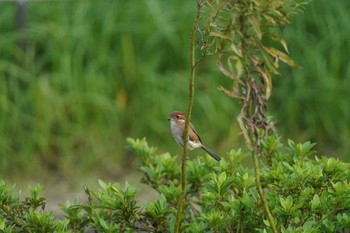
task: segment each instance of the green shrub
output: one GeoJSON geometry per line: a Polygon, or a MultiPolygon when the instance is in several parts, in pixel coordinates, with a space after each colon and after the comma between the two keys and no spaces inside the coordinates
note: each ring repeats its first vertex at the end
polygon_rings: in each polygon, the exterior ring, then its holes
{"type": "MultiPolygon", "coordinates": [[[[0,183],[0,230],[4,232],[84,232],[90,230],[101,232],[132,232],[136,231],[153,232],[173,232],[177,202],[180,192],[180,171],[177,161],[177,156],[172,156],[168,153],[156,154],[154,147],[149,147],[145,139],[137,140],[129,138],[128,145],[141,161],[140,168],[144,174],[142,180],[158,192],[159,196],[155,200],[143,205],[138,204],[135,198],[140,192],[126,182],[123,188],[119,183],[109,184],[99,181],[100,189],[95,191],[85,188],[88,200],[79,202],[68,202],[61,207],[65,214],[63,219],[55,218],[53,213],[44,211],[45,199],[40,196],[43,187],[30,188],[31,196],[21,200],[13,195],[13,187],[0,183]]],[[[262,155],[271,154],[274,158],[271,167],[266,166],[261,169],[261,179],[271,211],[281,232],[350,232],[350,165],[339,160],[318,155],[313,149],[314,144],[307,142],[299,145],[290,140],[286,147],[273,138],[269,137],[263,144],[262,155]]],[[[184,210],[182,232],[270,232],[268,222],[264,217],[260,199],[255,186],[253,170],[242,166],[242,160],[248,155],[240,150],[231,150],[219,164],[208,156],[188,159],[187,177],[189,183],[184,210]]]]}

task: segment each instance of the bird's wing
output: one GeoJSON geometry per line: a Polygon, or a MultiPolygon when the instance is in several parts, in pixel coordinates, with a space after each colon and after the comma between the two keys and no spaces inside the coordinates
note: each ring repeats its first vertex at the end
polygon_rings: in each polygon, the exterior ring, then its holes
{"type": "Polygon", "coordinates": [[[196,135],[194,135],[191,137],[190,135],[189,138],[190,141],[195,141],[195,138],[192,138],[196,136],[197,136],[199,141],[202,143],[201,139],[197,132],[195,128],[192,124],[191,122],[190,125],[190,126],[195,134],[196,135]]]}

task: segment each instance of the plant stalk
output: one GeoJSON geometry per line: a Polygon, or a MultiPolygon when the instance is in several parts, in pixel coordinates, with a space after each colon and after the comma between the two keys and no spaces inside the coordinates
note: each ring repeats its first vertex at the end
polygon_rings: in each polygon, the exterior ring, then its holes
{"type": "Polygon", "coordinates": [[[262,187],[260,182],[259,165],[257,152],[254,150],[252,153],[253,160],[254,164],[254,168],[256,185],[263,207],[271,228],[274,233],[276,233],[278,232],[275,225],[274,219],[269,209],[266,198],[265,198],[262,187]]]}
{"type": "Polygon", "coordinates": [[[181,218],[183,210],[183,206],[185,201],[186,195],[187,178],[186,175],[186,164],[188,153],[188,135],[190,123],[191,115],[194,99],[194,88],[195,72],[196,60],[195,56],[196,38],[196,34],[200,19],[201,15],[201,7],[200,0],[197,0],[197,11],[195,20],[191,30],[190,51],[190,67],[191,71],[189,85],[189,98],[188,102],[187,115],[185,125],[184,136],[184,140],[182,160],[181,168],[182,176],[182,186],[180,198],[178,204],[174,232],[177,233],[179,232],[181,224],[181,218]]]}

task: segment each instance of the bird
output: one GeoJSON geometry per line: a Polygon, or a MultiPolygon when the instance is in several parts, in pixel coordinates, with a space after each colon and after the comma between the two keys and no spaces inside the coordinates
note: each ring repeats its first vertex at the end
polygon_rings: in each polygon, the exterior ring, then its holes
{"type": "MultiPolygon", "coordinates": [[[[184,133],[186,117],[184,113],[177,111],[175,111],[170,114],[168,121],[170,122],[170,126],[171,132],[176,142],[181,146],[183,146],[184,142],[183,137],[184,137],[184,133]]],[[[221,161],[221,158],[205,146],[203,144],[201,139],[192,123],[190,123],[188,135],[188,148],[190,151],[197,148],[201,148],[202,149],[206,152],[214,159],[217,161],[221,161]]]]}

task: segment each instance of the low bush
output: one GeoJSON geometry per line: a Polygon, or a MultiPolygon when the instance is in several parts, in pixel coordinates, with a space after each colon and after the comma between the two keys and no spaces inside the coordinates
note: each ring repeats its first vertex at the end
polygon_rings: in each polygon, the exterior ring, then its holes
{"type": "MultiPolygon", "coordinates": [[[[172,232],[174,227],[177,203],[180,193],[181,173],[177,157],[168,153],[156,154],[155,148],[149,147],[147,141],[128,138],[128,145],[141,161],[140,168],[144,173],[142,181],[157,191],[160,195],[154,200],[141,206],[136,200],[139,190],[126,182],[123,188],[119,183],[109,184],[99,180],[100,190],[91,190],[86,187],[87,200],[83,201],[68,202],[60,207],[64,212],[64,219],[58,219],[53,212],[45,211],[46,199],[40,196],[43,186],[29,188],[31,195],[23,200],[13,194],[13,187],[4,183],[0,183],[0,231],[5,232],[85,232],[89,231],[104,232],[172,232]]],[[[277,228],[282,232],[350,232],[350,164],[322,156],[313,151],[314,144],[307,142],[300,145],[288,140],[288,145],[282,145],[276,138],[270,137],[262,142],[261,157],[273,155],[272,166],[263,166],[261,170],[261,180],[270,209],[275,219],[277,228]]],[[[242,165],[242,160],[249,155],[241,150],[231,150],[219,164],[208,156],[192,158],[187,162],[188,189],[184,209],[181,232],[270,232],[269,223],[264,217],[263,209],[255,184],[254,170],[242,165]]]]}

